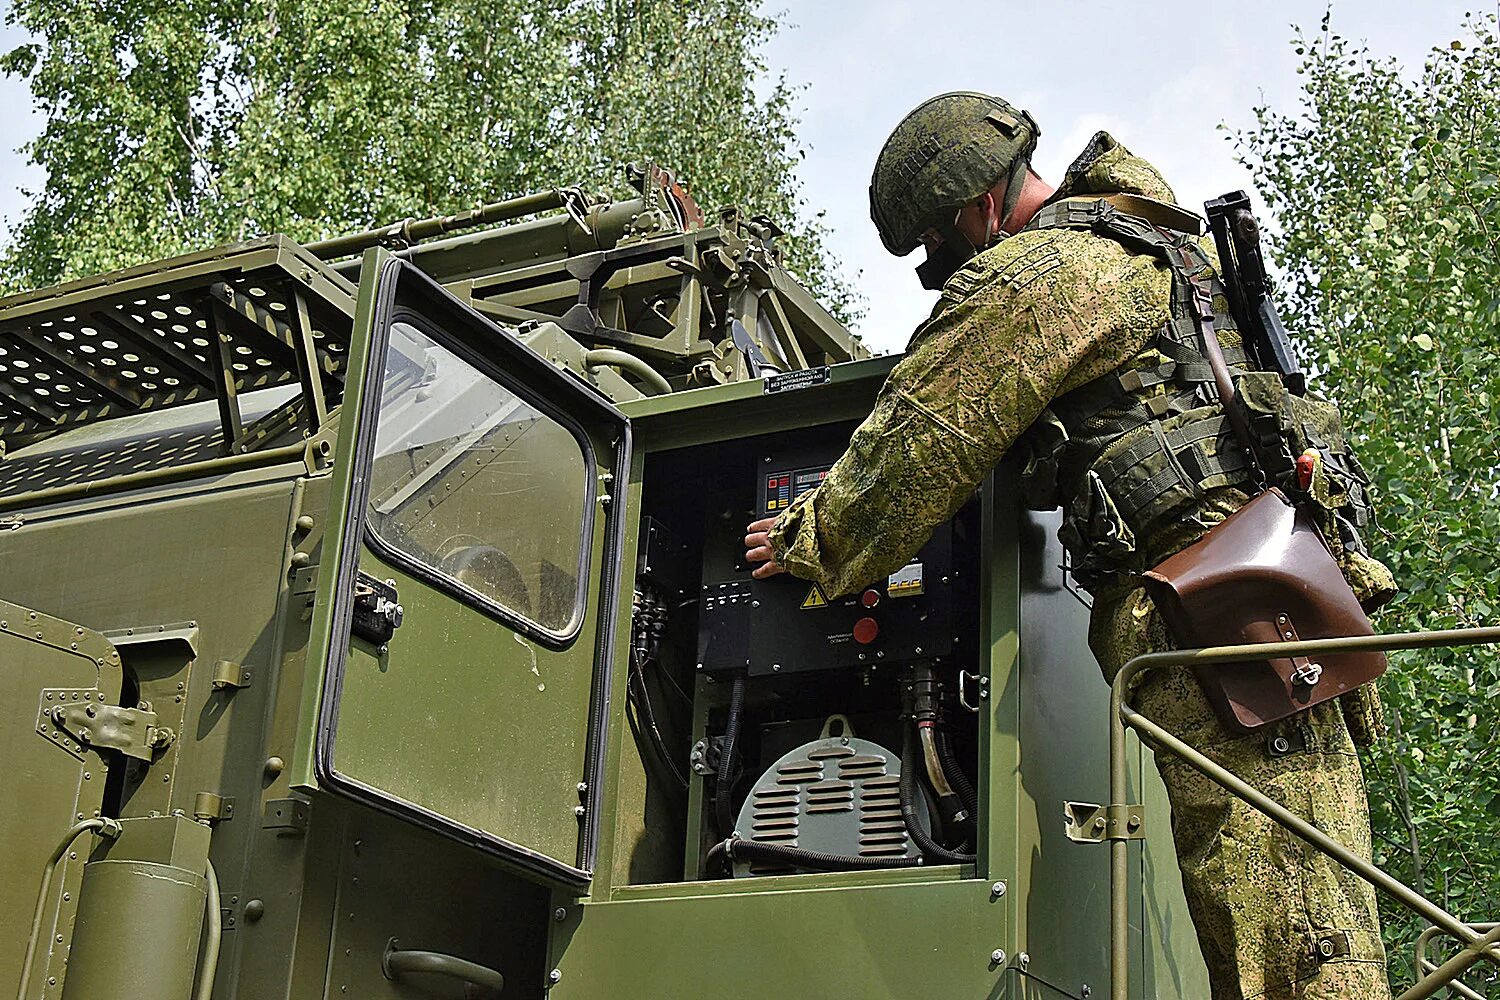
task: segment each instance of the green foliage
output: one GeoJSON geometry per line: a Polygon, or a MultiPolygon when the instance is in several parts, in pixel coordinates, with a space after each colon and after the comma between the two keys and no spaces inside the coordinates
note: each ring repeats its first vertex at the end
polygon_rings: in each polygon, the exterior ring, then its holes
{"type": "Polygon", "coordinates": [[[26,151],[49,175],[0,262],[0,287],[30,287],[275,230],[308,241],[405,217],[440,213],[507,196],[571,184],[625,194],[621,164],[650,158],[677,171],[707,211],[732,203],[770,215],[788,229],[790,266],[844,319],[857,314],[857,297],[824,248],[825,228],[799,195],[795,91],[784,79],[756,88],[766,69],[758,50],[778,27],[753,0],[377,0],[359,5],[330,0],[130,0],[85,5],[63,0],[16,0],[7,16],[37,39],[4,55],[0,70],[28,78],[47,125],[26,151]]]}
{"type": "MultiPolygon", "coordinates": [[[[1300,113],[1259,108],[1257,128],[1236,138],[1275,217],[1274,251],[1282,273],[1278,296],[1292,328],[1301,332],[1307,360],[1324,373],[1320,388],[1338,399],[1375,483],[1382,526],[1371,545],[1406,588],[1406,596],[1379,615],[1378,626],[1387,631],[1495,624],[1500,600],[1500,189],[1500,43],[1494,14],[1467,21],[1463,39],[1432,52],[1419,78],[1329,30],[1295,40],[1306,82],[1300,113]]],[[[1500,920],[1500,731],[1500,657],[1486,648],[1397,654],[1382,687],[1393,732],[1367,759],[1378,862],[1470,920],[1500,920]]],[[[1417,922],[1393,905],[1386,913],[1393,972],[1410,977],[1417,922]]]]}

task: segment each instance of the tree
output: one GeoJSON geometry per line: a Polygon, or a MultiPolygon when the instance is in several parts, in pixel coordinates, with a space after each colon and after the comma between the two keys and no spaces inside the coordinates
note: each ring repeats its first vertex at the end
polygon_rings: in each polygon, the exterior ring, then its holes
{"type": "Polygon", "coordinates": [[[25,151],[48,175],[0,261],[0,284],[13,291],[276,230],[305,241],[405,217],[429,215],[511,195],[572,184],[624,194],[623,163],[650,158],[678,170],[707,210],[733,203],[770,215],[787,228],[790,266],[846,320],[859,310],[855,294],[824,247],[825,228],[800,197],[794,89],[783,77],[756,91],[767,70],[758,50],[778,27],[752,0],[378,0],[362,5],[329,0],[120,0],[93,5],[60,0],[16,0],[7,16],[36,39],[3,55],[0,70],[27,77],[47,124],[25,151]]]}
{"type": "MultiPolygon", "coordinates": [[[[1257,108],[1257,127],[1235,137],[1274,216],[1273,251],[1281,272],[1279,299],[1324,390],[1338,399],[1376,486],[1381,525],[1372,547],[1391,565],[1407,594],[1378,617],[1382,631],[1432,629],[1495,623],[1500,579],[1500,239],[1500,42],[1493,13],[1467,20],[1463,38],[1431,53],[1419,78],[1409,78],[1396,63],[1330,31],[1326,15],[1319,35],[1294,39],[1306,80],[1300,112],[1257,108]]],[[[1378,862],[1471,921],[1500,916],[1500,739],[1500,661],[1492,648],[1399,653],[1382,685],[1392,734],[1366,756],[1378,862]]],[[[1409,977],[1418,922],[1393,905],[1386,913],[1392,968],[1409,977]]]]}

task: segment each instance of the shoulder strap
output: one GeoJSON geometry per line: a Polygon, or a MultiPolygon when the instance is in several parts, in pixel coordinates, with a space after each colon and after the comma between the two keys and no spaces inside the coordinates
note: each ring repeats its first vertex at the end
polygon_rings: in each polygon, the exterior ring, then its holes
{"type": "Polygon", "coordinates": [[[1241,443],[1249,466],[1259,485],[1264,485],[1265,477],[1242,405],[1236,394],[1221,347],[1213,328],[1214,315],[1211,290],[1201,271],[1190,273],[1184,267],[1183,272],[1191,290],[1192,316],[1205,354],[1213,373],[1215,387],[1225,414],[1241,443]]]}
{"type": "Polygon", "coordinates": [[[1125,215],[1141,219],[1157,227],[1175,232],[1197,235],[1203,231],[1203,220],[1197,215],[1176,205],[1143,196],[1124,193],[1118,193],[1091,198],[1066,198],[1042,207],[1025,228],[1029,229],[1056,228],[1091,228],[1107,206],[1125,215]]]}

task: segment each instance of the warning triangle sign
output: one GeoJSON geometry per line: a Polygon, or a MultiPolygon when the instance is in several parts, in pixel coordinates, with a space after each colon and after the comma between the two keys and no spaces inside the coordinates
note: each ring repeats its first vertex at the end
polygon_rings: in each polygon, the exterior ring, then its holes
{"type": "Polygon", "coordinates": [[[801,610],[806,610],[820,608],[828,606],[829,602],[828,600],[817,584],[812,584],[806,597],[800,606],[801,610]]]}

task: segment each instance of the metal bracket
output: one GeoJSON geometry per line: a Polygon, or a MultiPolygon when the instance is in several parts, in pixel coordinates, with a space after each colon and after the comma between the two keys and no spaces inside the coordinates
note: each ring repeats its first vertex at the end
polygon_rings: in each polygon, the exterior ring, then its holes
{"type": "Polygon", "coordinates": [[[1074,843],[1103,843],[1108,841],[1145,839],[1144,808],[1139,804],[1102,806],[1095,804],[1069,801],[1065,803],[1065,834],[1074,843]]]}
{"type": "Polygon", "coordinates": [[[283,830],[298,834],[306,833],[310,815],[310,803],[306,800],[294,798],[268,800],[264,805],[262,824],[262,829],[283,830]]]}
{"type": "Polygon", "coordinates": [[[226,797],[210,792],[196,792],[192,816],[197,820],[206,821],[211,825],[219,821],[227,821],[233,818],[235,800],[231,797],[226,797]]]}
{"type": "Polygon", "coordinates": [[[250,686],[252,675],[250,670],[244,668],[242,664],[232,661],[221,659],[216,662],[212,678],[212,686],[214,690],[238,689],[250,686]]]}
{"type": "Polygon", "coordinates": [[[81,689],[45,689],[42,693],[36,728],[37,733],[78,759],[83,759],[84,746],[81,741],[75,742],[73,734],[53,721],[52,712],[59,704],[84,699],[84,704],[102,703],[104,696],[98,689],[81,689]]]}
{"type": "Polygon", "coordinates": [[[315,594],[317,587],[319,566],[315,564],[298,566],[293,569],[290,591],[293,596],[301,596],[315,594]]]}
{"type": "Polygon", "coordinates": [[[717,771],[718,763],[724,737],[718,736],[711,736],[698,740],[692,748],[690,756],[690,764],[694,772],[705,777],[714,775],[717,771]]]}
{"type": "Polygon", "coordinates": [[[151,762],[156,751],[170,745],[177,737],[170,728],[158,726],[155,712],[105,704],[102,692],[90,689],[44,689],[36,730],[46,738],[81,758],[84,746],[117,750],[129,757],[151,762]],[[76,742],[76,747],[68,741],[67,736],[76,742]]]}

